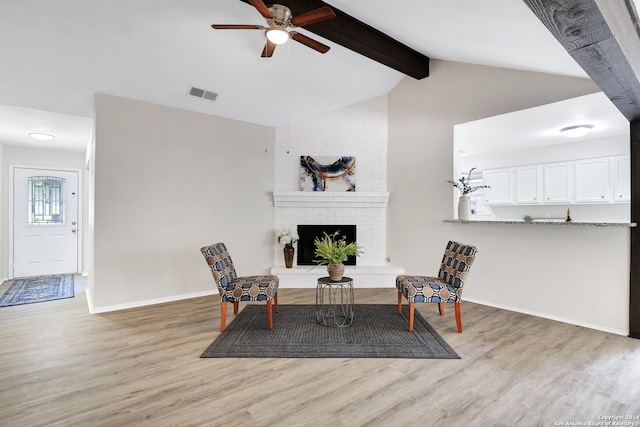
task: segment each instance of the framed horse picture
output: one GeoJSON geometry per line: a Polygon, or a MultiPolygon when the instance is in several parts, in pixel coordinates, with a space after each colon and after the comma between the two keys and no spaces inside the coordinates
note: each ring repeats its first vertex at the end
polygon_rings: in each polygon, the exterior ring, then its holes
{"type": "Polygon", "coordinates": [[[323,191],[346,192],[352,192],[356,190],[355,173],[355,157],[351,156],[333,157],[322,156],[324,157],[300,156],[300,191],[323,191]]]}

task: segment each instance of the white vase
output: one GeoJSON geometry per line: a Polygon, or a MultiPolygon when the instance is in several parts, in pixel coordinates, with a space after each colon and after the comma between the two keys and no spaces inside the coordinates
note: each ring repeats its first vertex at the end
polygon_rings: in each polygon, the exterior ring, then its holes
{"type": "Polygon", "coordinates": [[[458,208],[458,219],[461,220],[467,221],[471,220],[471,216],[470,201],[469,197],[465,195],[459,197],[458,208]]]}

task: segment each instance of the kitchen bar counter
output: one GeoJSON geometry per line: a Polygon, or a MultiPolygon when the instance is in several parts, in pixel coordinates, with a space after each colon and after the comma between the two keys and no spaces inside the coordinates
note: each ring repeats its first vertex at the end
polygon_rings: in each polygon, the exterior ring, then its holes
{"type": "Polygon", "coordinates": [[[511,225],[515,224],[522,225],[520,224],[535,226],[580,226],[603,227],[625,227],[632,228],[637,226],[637,223],[627,223],[605,222],[582,222],[576,221],[566,222],[563,220],[535,220],[531,221],[515,220],[471,220],[467,221],[463,220],[444,220],[445,223],[466,224],[490,224],[511,225]]]}

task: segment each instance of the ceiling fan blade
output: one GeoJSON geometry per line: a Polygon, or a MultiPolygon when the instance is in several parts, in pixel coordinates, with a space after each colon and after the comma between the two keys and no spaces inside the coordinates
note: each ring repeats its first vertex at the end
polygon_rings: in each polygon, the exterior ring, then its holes
{"type": "Polygon", "coordinates": [[[295,32],[290,32],[291,38],[296,41],[321,53],[326,53],[330,48],[330,47],[311,38],[299,33],[295,32]]]}
{"type": "Polygon", "coordinates": [[[277,45],[267,39],[266,43],[261,55],[262,58],[267,58],[272,56],[277,45]]]}
{"type": "Polygon", "coordinates": [[[308,12],[302,14],[294,17],[290,21],[291,25],[299,27],[319,22],[333,18],[336,16],[332,9],[327,6],[308,12]]]}
{"type": "Polygon", "coordinates": [[[266,28],[263,26],[258,25],[242,24],[212,24],[211,27],[215,29],[260,29],[264,30],[266,28]]]}
{"type": "Polygon", "coordinates": [[[273,18],[273,15],[269,9],[266,5],[262,0],[249,0],[249,3],[255,7],[264,18],[271,19],[273,18]]]}

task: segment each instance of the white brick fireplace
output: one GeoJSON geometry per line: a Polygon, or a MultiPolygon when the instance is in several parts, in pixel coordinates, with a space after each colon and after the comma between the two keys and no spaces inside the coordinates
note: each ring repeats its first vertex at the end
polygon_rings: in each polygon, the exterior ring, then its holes
{"type": "MultiPolygon", "coordinates": [[[[283,228],[295,229],[297,225],[329,225],[342,224],[357,225],[357,240],[363,251],[356,261],[357,266],[345,266],[345,275],[353,278],[355,287],[395,287],[395,275],[404,273],[403,269],[388,265],[386,261],[386,224],[389,195],[386,189],[387,135],[387,97],[381,97],[276,130],[276,167],[273,200],[275,208],[274,231],[283,228]],[[299,164],[301,155],[320,156],[356,156],[356,192],[299,192],[299,164]]],[[[280,285],[284,287],[315,287],[318,278],[328,275],[325,266],[297,266],[294,259],[294,267],[290,269],[285,268],[282,246],[274,242],[274,266],[271,273],[280,276],[280,285]]]]}

